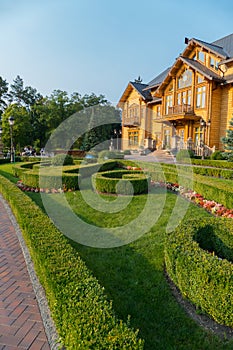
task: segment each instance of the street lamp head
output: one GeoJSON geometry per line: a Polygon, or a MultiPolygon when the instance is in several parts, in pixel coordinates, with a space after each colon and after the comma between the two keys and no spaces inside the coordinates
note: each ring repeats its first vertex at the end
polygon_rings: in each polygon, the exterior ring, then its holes
{"type": "Polygon", "coordinates": [[[204,119],[203,121],[202,117],[200,121],[200,126],[205,128],[206,127],[206,123],[204,119]]]}
{"type": "Polygon", "coordinates": [[[12,116],[11,115],[8,119],[8,121],[11,127],[12,126],[14,125],[14,117],[12,116]]]}

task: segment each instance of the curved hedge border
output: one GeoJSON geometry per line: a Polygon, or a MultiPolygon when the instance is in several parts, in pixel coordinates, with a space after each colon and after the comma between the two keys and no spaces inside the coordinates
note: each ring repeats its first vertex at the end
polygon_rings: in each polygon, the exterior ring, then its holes
{"type": "Polygon", "coordinates": [[[69,243],[66,237],[54,226],[50,220],[32,200],[7,179],[0,175],[0,191],[11,206],[13,212],[22,230],[23,235],[33,260],[36,271],[41,283],[45,289],[53,319],[62,342],[67,350],[72,349],[124,349],[129,350],[134,349],[139,350],[143,349],[143,341],[137,338],[137,333],[129,327],[129,323],[125,324],[117,318],[110,302],[108,302],[103,289],[74,249],[69,243]]]}
{"type": "Polygon", "coordinates": [[[148,191],[150,182],[150,176],[146,175],[140,170],[119,170],[117,171],[110,171],[98,173],[92,175],[92,181],[94,189],[99,192],[104,193],[111,193],[115,194],[116,193],[121,194],[128,195],[132,194],[132,188],[134,195],[145,193],[149,192],[148,191]]]}
{"type": "Polygon", "coordinates": [[[165,244],[165,261],[168,274],[184,296],[190,300],[198,307],[210,315],[213,319],[222,324],[233,327],[233,249],[233,232],[232,221],[229,219],[210,218],[199,220],[188,220],[184,222],[174,231],[170,233],[166,233],[165,244]]]}

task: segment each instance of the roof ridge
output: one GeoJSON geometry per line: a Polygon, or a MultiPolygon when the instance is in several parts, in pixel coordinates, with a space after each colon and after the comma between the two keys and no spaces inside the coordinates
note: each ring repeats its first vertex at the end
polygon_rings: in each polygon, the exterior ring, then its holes
{"type": "MultiPolygon", "coordinates": [[[[194,40],[207,44],[218,47],[222,49],[223,49],[223,47],[215,44],[214,42],[209,42],[195,38],[193,38],[194,40]]],[[[220,38],[219,40],[221,40],[220,38]]],[[[218,41],[217,39],[216,41],[218,41]]]]}

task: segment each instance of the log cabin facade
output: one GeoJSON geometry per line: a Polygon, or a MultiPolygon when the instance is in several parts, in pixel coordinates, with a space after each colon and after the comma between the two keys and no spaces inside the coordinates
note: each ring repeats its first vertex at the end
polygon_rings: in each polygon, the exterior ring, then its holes
{"type": "Polygon", "coordinates": [[[211,153],[214,149],[224,149],[220,139],[226,135],[226,131],[229,127],[229,122],[233,115],[233,33],[212,43],[208,43],[198,39],[185,39],[186,46],[182,54],[175,60],[174,64],[147,84],[142,84],[140,78],[134,82],[129,82],[120,99],[118,105],[122,110],[122,150],[131,149],[149,148],[178,149],[187,148],[195,150],[197,154],[201,152],[211,153]]]}

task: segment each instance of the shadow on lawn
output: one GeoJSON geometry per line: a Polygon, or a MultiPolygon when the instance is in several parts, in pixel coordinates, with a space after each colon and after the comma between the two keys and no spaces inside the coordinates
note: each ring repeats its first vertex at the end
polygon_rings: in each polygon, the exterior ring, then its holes
{"type": "Polygon", "coordinates": [[[80,255],[105,289],[108,298],[113,301],[113,307],[118,317],[126,321],[129,314],[131,317],[131,324],[135,329],[139,329],[139,336],[145,340],[145,349],[149,350],[167,350],[222,349],[232,349],[232,344],[223,343],[219,338],[203,330],[192,320],[188,317],[175,300],[167,283],[164,273],[163,238],[163,233],[161,229],[164,223],[162,217],[157,223],[152,232],[132,244],[118,248],[112,249],[96,249],[83,246],[71,241],[71,244],[76,248],[80,255]]]}

